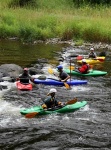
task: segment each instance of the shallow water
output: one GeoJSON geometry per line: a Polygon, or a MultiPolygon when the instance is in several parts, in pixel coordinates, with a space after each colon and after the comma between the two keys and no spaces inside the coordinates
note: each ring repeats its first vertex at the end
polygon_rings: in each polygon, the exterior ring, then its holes
{"type": "MultiPolygon", "coordinates": [[[[86,106],[73,113],[61,114],[55,114],[43,116],[40,116],[36,118],[31,119],[27,119],[21,116],[19,112],[21,108],[27,108],[36,105],[42,104],[42,100],[45,98],[47,93],[52,86],[48,86],[38,85],[35,86],[32,91],[19,91],[15,89],[13,84],[9,83],[3,83],[8,85],[8,90],[2,90],[0,94],[1,95],[0,102],[0,140],[0,149],[3,150],[49,150],[47,149],[54,150],[110,150],[111,148],[111,88],[111,78],[110,73],[111,63],[110,59],[106,60],[105,64],[102,64],[103,70],[108,71],[108,75],[101,77],[91,77],[87,78],[89,84],[85,85],[73,86],[71,90],[67,90],[65,87],[57,87],[57,94],[58,100],[65,102],[74,98],[74,97],[78,97],[78,101],[86,100],[88,102],[86,106]]],[[[71,78],[76,78],[75,76],[71,78]]],[[[43,68],[44,71],[46,68],[43,68]]]]}

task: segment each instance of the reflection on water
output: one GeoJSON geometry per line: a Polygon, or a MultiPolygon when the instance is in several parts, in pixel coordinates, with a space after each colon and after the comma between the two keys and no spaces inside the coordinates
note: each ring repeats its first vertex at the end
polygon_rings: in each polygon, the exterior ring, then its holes
{"type": "Polygon", "coordinates": [[[55,53],[52,52],[55,51],[61,51],[63,46],[66,46],[63,44],[53,44],[53,45],[42,43],[37,44],[33,45],[29,44],[30,45],[26,44],[23,44],[17,41],[1,40],[0,43],[0,65],[2,64],[9,63],[7,64],[12,63],[25,67],[23,66],[29,66],[33,63],[39,58],[45,58],[50,60],[50,62],[53,61],[53,56],[54,58],[55,53]]]}

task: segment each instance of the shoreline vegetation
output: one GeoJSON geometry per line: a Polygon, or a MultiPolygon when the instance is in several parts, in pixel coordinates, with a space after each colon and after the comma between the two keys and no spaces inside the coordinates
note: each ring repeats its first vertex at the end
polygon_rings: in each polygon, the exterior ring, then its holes
{"type": "Polygon", "coordinates": [[[108,43],[108,45],[111,41],[111,6],[102,5],[96,6],[86,5],[79,7],[74,6],[73,1],[73,0],[68,1],[68,0],[35,0],[37,2],[35,6],[28,5],[23,7],[17,6],[15,5],[17,0],[1,0],[0,3],[0,8],[1,12],[0,17],[0,37],[1,39],[12,38],[16,38],[24,42],[29,42],[34,43],[34,41],[40,40],[45,41],[48,39],[52,39],[57,38],[62,40],[60,41],[65,41],[72,40],[78,42],[78,44],[81,44],[85,42],[93,42],[98,43],[96,42],[108,43]]]}

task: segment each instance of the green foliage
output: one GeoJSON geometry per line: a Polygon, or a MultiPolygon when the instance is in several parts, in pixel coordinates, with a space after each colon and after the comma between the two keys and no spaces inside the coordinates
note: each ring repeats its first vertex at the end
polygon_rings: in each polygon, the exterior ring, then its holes
{"type": "Polygon", "coordinates": [[[62,9],[60,10],[65,10],[69,8],[70,10],[71,6],[75,6],[74,5],[72,0],[36,0],[38,4],[39,8],[40,9],[44,9],[51,10],[60,9],[58,10],[62,9]]]}
{"type": "Polygon", "coordinates": [[[18,37],[19,33],[18,34],[18,29],[15,27],[4,24],[0,25],[0,38],[14,37],[18,37]]]}
{"type": "MultiPolygon", "coordinates": [[[[84,41],[83,39],[78,39],[77,41],[76,39],[75,46],[79,46],[83,45],[84,41]]],[[[75,42],[75,39],[74,40],[75,42]]]]}
{"type": "MultiPolygon", "coordinates": [[[[25,25],[21,26],[20,25],[20,30],[19,35],[20,39],[22,39],[24,41],[30,42],[34,41],[35,38],[37,38],[37,33],[35,29],[33,27],[29,26],[23,26],[25,25]]],[[[38,37],[40,37],[40,31],[38,31],[38,37]]]]}
{"type": "MultiPolygon", "coordinates": [[[[8,7],[11,2],[21,2],[18,0],[6,0],[6,3],[2,0],[0,2],[1,13],[0,16],[0,37],[3,38],[16,36],[25,41],[33,42],[35,40],[45,40],[49,38],[53,38],[58,37],[64,40],[76,39],[77,43],[81,43],[81,40],[85,41],[100,42],[98,41],[105,42],[111,42],[111,20],[110,22],[111,14],[111,7],[106,7],[101,6],[97,7],[90,7],[89,5],[85,5],[86,2],[90,2],[92,1],[80,0],[74,0],[76,1],[70,0],[54,0],[35,0],[37,8],[33,7],[30,10],[29,7],[26,7],[25,8],[25,4],[28,5],[29,1],[23,1],[26,2],[26,3],[22,5],[23,7],[15,7],[16,5],[15,6],[10,8],[8,7]],[[74,6],[74,2],[82,2],[80,3],[84,5],[84,7],[76,8],[74,6]]],[[[30,0],[30,1],[30,4],[32,1],[30,0]]]]}
{"type": "Polygon", "coordinates": [[[91,5],[110,5],[111,4],[111,0],[73,0],[73,4],[74,2],[75,6],[80,7],[81,6],[90,4],[91,5]]]}
{"type": "MultiPolygon", "coordinates": [[[[82,38],[87,41],[100,42],[100,41],[103,42],[108,43],[106,42],[111,42],[111,38],[109,33],[106,29],[102,29],[104,28],[100,25],[96,25],[98,24],[91,26],[90,27],[83,30],[83,37],[82,38]]],[[[111,31],[110,32],[111,34],[111,31]]]]}
{"type": "Polygon", "coordinates": [[[20,6],[18,7],[31,6],[36,6],[36,0],[12,0],[9,5],[9,7],[17,7],[20,6]]]}

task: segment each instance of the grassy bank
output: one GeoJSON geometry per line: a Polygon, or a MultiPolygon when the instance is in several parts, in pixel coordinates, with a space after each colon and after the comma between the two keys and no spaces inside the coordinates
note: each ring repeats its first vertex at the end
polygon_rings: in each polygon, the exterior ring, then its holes
{"type": "Polygon", "coordinates": [[[28,8],[13,7],[9,7],[9,5],[12,0],[1,0],[0,3],[0,12],[1,10],[0,19],[0,38],[14,37],[18,37],[22,40],[32,41],[37,40],[45,40],[49,38],[53,38],[58,37],[62,39],[63,40],[70,40],[70,39],[87,41],[92,42],[103,42],[110,43],[111,41],[111,7],[107,8],[108,7],[104,7],[94,8],[86,6],[82,8],[76,9],[78,8],[74,8],[72,1],[70,0],[70,3],[67,3],[67,0],[61,0],[61,2],[58,0],[52,1],[54,0],[38,0],[37,7],[33,8],[28,8]]]}

